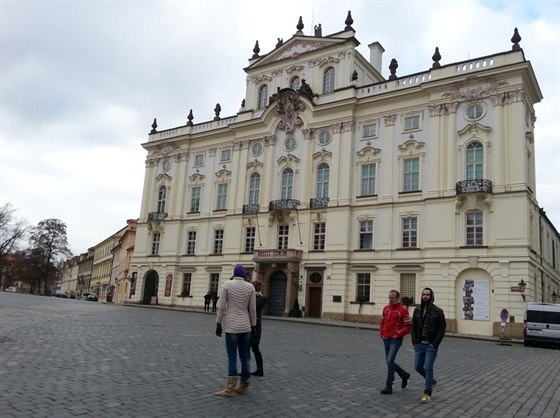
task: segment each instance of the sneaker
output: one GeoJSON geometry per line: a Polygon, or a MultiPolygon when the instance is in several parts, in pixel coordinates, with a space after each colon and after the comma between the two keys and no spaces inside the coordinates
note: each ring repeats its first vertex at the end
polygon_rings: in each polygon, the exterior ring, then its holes
{"type": "Polygon", "coordinates": [[[408,372],[405,377],[402,378],[402,381],[401,386],[403,389],[406,388],[408,381],[409,377],[410,379],[410,375],[408,372]]]}
{"type": "Polygon", "coordinates": [[[427,403],[431,401],[431,399],[430,395],[426,394],[424,394],[421,399],[420,402],[423,403],[427,403]]]}
{"type": "Polygon", "coordinates": [[[392,394],[393,392],[391,387],[386,387],[379,393],[384,394],[392,394]]]}

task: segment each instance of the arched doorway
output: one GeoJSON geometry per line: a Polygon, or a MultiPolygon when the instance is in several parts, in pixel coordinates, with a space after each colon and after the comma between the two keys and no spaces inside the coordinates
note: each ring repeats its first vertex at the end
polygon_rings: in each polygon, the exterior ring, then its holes
{"type": "Polygon", "coordinates": [[[142,304],[148,305],[151,304],[152,298],[153,296],[157,297],[159,277],[156,271],[151,270],[146,274],[145,279],[144,290],[143,295],[142,304]]]}
{"type": "Polygon", "coordinates": [[[272,274],[270,281],[268,308],[268,314],[272,316],[282,316],[285,310],[285,306],[287,277],[285,273],[280,271],[278,271],[272,274]]]}

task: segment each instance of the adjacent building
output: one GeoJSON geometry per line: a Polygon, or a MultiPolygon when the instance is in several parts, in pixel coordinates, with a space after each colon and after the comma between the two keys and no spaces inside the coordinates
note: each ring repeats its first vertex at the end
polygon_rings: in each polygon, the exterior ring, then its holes
{"type": "Polygon", "coordinates": [[[300,17],[294,36],[262,55],[257,41],[245,72],[246,93],[237,115],[223,117],[218,103],[213,120],[195,124],[192,110],[184,125],[159,130],[155,119],[145,147],[147,154],[143,194],[131,267],[130,302],[201,307],[204,295],[229,279],[236,262],[245,265],[249,278],[260,278],[269,301],[267,315],[287,315],[297,307],[307,316],[362,321],[378,321],[390,289],[399,289],[407,305],[417,304],[422,287],[434,288],[436,303],[446,311],[449,330],[468,334],[499,335],[503,314],[513,335],[521,334],[525,301],[549,301],[560,291],[559,234],[537,202],[535,174],[535,104],[543,98],[535,74],[521,47],[519,32],[504,35],[504,52],[454,63],[445,63],[438,49],[415,74],[397,75],[398,61],[391,59],[388,78],[383,77],[383,48],[379,42],[369,44],[369,60],[359,52],[350,12],[339,31],[325,36],[319,24],[309,36],[300,17]]]}

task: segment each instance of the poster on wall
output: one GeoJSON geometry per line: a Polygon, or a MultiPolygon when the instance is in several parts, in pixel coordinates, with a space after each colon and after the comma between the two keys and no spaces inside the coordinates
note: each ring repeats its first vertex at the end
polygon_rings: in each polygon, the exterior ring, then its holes
{"type": "Polygon", "coordinates": [[[489,280],[464,280],[463,285],[463,319],[468,320],[489,320],[489,280]]]}

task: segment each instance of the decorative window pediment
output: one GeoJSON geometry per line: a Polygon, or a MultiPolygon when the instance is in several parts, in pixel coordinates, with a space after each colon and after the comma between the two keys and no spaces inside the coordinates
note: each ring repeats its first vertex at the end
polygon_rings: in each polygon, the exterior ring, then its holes
{"type": "Polygon", "coordinates": [[[381,149],[375,148],[368,145],[368,146],[364,147],[360,150],[356,152],[357,155],[363,159],[369,160],[368,159],[373,157],[381,152],[381,149]]]}
{"type": "Polygon", "coordinates": [[[197,172],[189,177],[189,180],[193,183],[201,183],[204,179],[205,177],[206,176],[197,172]]]}
{"type": "Polygon", "coordinates": [[[165,173],[161,173],[154,179],[158,182],[167,182],[172,180],[172,177],[169,175],[165,173]]]}
{"type": "Polygon", "coordinates": [[[321,151],[314,153],[312,157],[314,162],[321,161],[330,161],[332,157],[332,153],[323,149],[321,151]]]}
{"type": "Polygon", "coordinates": [[[398,146],[399,150],[404,154],[410,155],[415,154],[421,152],[425,144],[426,143],[414,140],[409,140],[398,146]]]}
{"type": "Polygon", "coordinates": [[[283,166],[294,163],[299,163],[300,161],[301,160],[297,157],[291,154],[286,154],[288,155],[282,156],[277,160],[278,165],[283,166]]]}
{"type": "Polygon", "coordinates": [[[256,158],[255,160],[250,162],[246,165],[246,169],[249,170],[254,170],[259,169],[263,167],[263,163],[259,162],[256,158]]]}
{"type": "Polygon", "coordinates": [[[227,180],[229,180],[231,177],[232,172],[224,168],[215,173],[215,175],[217,179],[222,181],[227,180]]]}
{"type": "Polygon", "coordinates": [[[461,137],[465,136],[470,137],[474,137],[481,138],[481,135],[484,135],[486,140],[488,133],[492,131],[492,128],[488,126],[485,126],[479,123],[470,123],[465,126],[462,130],[458,131],[458,135],[461,137]]]}

